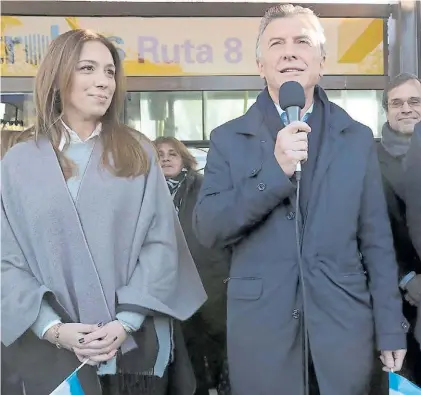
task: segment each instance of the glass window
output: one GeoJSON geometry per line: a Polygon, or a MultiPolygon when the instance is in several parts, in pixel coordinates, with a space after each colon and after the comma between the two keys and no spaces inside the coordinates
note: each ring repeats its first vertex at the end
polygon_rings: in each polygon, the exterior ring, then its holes
{"type": "Polygon", "coordinates": [[[345,109],[352,118],[371,128],[375,137],[377,138],[381,136],[381,129],[386,120],[386,116],[381,103],[382,91],[370,90],[344,90],[340,91],[327,91],[327,94],[330,100],[345,109]]]}
{"type": "Polygon", "coordinates": [[[326,91],[326,92],[328,96],[329,100],[341,107],[344,108],[344,102],[342,96],[342,91],[338,90],[329,90],[331,91],[326,91]]]}
{"type": "Polygon", "coordinates": [[[226,122],[243,115],[250,107],[255,102],[259,92],[257,91],[211,91],[207,92],[204,92],[205,124],[205,138],[209,139],[212,130],[226,122]]]}
{"type": "Polygon", "coordinates": [[[196,159],[198,163],[197,168],[198,172],[203,174],[203,171],[206,164],[207,155],[208,151],[208,148],[198,148],[188,147],[188,148],[191,153],[196,159]]]}
{"type": "Polygon", "coordinates": [[[11,125],[10,122],[20,125],[20,129],[22,126],[25,128],[34,124],[35,118],[35,109],[32,97],[32,94],[16,93],[11,94],[1,94],[1,111],[0,116],[2,125],[11,125]]]}
{"type": "Polygon", "coordinates": [[[126,123],[133,128],[139,130],[152,140],[160,136],[173,136],[181,140],[203,140],[203,129],[202,92],[129,92],[126,97],[125,116],[126,123]]]}
{"type": "MultiPolygon", "coordinates": [[[[203,140],[208,140],[212,130],[226,122],[244,114],[256,100],[259,91],[196,91],[186,92],[129,92],[126,97],[124,111],[124,120],[130,126],[141,131],[153,140],[159,136],[174,136],[182,141],[203,140]]],[[[381,103],[382,91],[368,90],[328,90],[327,94],[330,100],[342,107],[355,119],[371,128],[375,137],[380,137],[382,127],[386,119],[381,103]]],[[[35,117],[35,112],[32,94],[15,93],[1,95],[1,121],[23,121],[25,127],[33,125],[35,117]]]]}
{"type": "MultiPolygon", "coordinates": [[[[344,109],[349,113],[352,118],[370,127],[375,137],[380,136],[382,126],[385,121],[385,115],[381,105],[381,91],[369,90],[331,90],[326,92],[330,100],[344,109]]],[[[209,140],[210,133],[214,128],[228,121],[244,114],[256,100],[259,91],[244,91],[222,92],[216,91],[214,92],[204,92],[205,124],[205,137],[209,140]]]]}

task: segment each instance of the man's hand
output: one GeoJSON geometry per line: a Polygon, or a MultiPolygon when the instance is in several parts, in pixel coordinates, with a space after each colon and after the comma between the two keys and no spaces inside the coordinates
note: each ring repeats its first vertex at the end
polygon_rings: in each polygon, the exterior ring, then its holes
{"type": "Polygon", "coordinates": [[[380,359],[384,366],[382,371],[388,372],[392,372],[390,371],[396,372],[400,371],[402,368],[403,362],[407,351],[403,349],[399,350],[393,351],[381,351],[381,354],[380,359]]]}
{"type": "Polygon", "coordinates": [[[308,141],[307,136],[311,129],[308,124],[301,122],[293,122],[278,132],[275,147],[274,154],[277,161],[284,172],[290,178],[294,173],[298,162],[307,160],[308,154],[308,141]]]}
{"type": "Polygon", "coordinates": [[[415,306],[419,306],[419,305],[421,301],[421,274],[417,274],[406,284],[405,289],[406,291],[405,298],[411,305],[415,306]]]}
{"type": "Polygon", "coordinates": [[[113,358],[121,345],[127,339],[127,334],[121,323],[117,319],[88,334],[83,338],[83,342],[72,349],[81,361],[87,358],[93,362],[105,362],[113,358]]]}

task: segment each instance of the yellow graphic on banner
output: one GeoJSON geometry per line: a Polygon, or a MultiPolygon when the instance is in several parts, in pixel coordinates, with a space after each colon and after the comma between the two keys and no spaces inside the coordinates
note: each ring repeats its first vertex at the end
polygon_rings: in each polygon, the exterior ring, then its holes
{"type": "Polygon", "coordinates": [[[73,30],[80,29],[80,27],[77,20],[77,17],[65,17],[66,21],[69,26],[70,30],[73,30]]]}
{"type": "Polygon", "coordinates": [[[338,54],[338,63],[362,63],[371,53],[371,66],[373,68],[366,73],[370,74],[381,74],[383,70],[383,51],[378,47],[383,45],[383,19],[345,19],[339,27],[338,54]]]}
{"type": "MultiPolygon", "coordinates": [[[[110,40],[116,47],[122,61],[126,76],[172,76],[195,75],[257,75],[255,55],[255,44],[260,18],[126,18],[110,17],[98,18],[76,17],[22,17],[8,16],[1,19],[1,76],[34,76],[40,63],[50,44],[57,36],[67,31],[81,28],[99,32],[110,40]]],[[[383,44],[383,20],[364,18],[330,18],[321,20],[327,40],[326,47],[328,56],[326,62],[325,74],[383,74],[384,55],[383,44]]]]}

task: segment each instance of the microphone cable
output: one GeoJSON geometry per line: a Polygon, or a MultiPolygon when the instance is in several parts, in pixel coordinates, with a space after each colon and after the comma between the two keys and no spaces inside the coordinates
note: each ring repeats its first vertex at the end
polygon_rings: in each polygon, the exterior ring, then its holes
{"type": "Polygon", "coordinates": [[[300,207],[301,177],[301,168],[295,172],[296,184],[297,187],[296,192],[296,206],[295,223],[296,243],[299,273],[299,282],[301,287],[302,301],[302,327],[304,339],[304,345],[303,349],[304,355],[304,395],[310,395],[309,370],[309,345],[308,336],[307,313],[307,307],[306,303],[307,299],[302,257],[302,242],[304,229],[300,230],[304,225],[302,218],[300,207]]]}
{"type": "MultiPolygon", "coordinates": [[[[309,345],[307,315],[307,302],[306,289],[302,258],[302,244],[304,237],[304,223],[302,214],[300,208],[301,182],[301,162],[298,162],[295,169],[296,185],[296,205],[295,222],[296,244],[299,273],[299,286],[301,286],[302,300],[302,320],[300,322],[303,334],[304,370],[304,395],[309,395],[310,390],[309,385],[309,345]]],[[[287,114],[287,122],[285,125],[290,123],[295,120],[297,121],[301,119],[299,111],[304,109],[306,100],[303,86],[298,81],[287,81],[280,86],[279,91],[279,106],[287,114]]],[[[300,319],[299,311],[293,311],[293,319],[300,319]]]]}

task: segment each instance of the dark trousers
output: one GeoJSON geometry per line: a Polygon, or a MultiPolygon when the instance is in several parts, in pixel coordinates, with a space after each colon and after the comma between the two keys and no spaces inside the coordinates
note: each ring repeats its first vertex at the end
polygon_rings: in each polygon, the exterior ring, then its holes
{"type": "Polygon", "coordinates": [[[416,384],[421,387],[421,350],[420,345],[417,341],[412,332],[408,336],[408,349],[405,364],[405,368],[409,377],[408,378],[416,384]]]}
{"type": "Polygon", "coordinates": [[[9,354],[8,356],[8,350],[2,343],[1,348],[1,394],[10,395],[23,395],[23,387],[22,380],[12,366],[11,367],[8,363],[9,354]]]}
{"type": "Polygon", "coordinates": [[[310,395],[320,395],[317,379],[311,354],[310,352],[309,357],[309,379],[310,395]]]}
{"type": "Polygon", "coordinates": [[[216,333],[212,333],[209,327],[203,319],[200,313],[197,313],[187,321],[182,323],[182,327],[187,350],[190,358],[196,379],[196,390],[195,395],[209,395],[209,389],[218,388],[218,392],[222,395],[230,393],[229,384],[227,363],[226,362],[226,334],[222,332],[216,333]]]}
{"type": "Polygon", "coordinates": [[[23,395],[23,391],[22,382],[18,374],[15,373],[7,364],[3,359],[1,362],[1,394],[10,395],[23,395]]]}
{"type": "Polygon", "coordinates": [[[168,372],[166,372],[162,378],[127,374],[107,375],[100,377],[101,386],[103,395],[167,395],[168,391],[168,372]]]}

